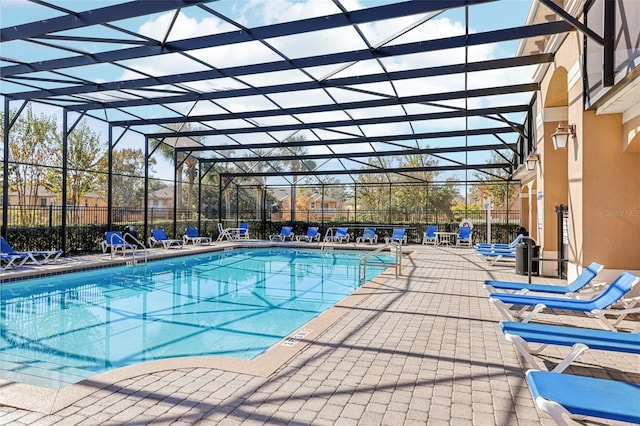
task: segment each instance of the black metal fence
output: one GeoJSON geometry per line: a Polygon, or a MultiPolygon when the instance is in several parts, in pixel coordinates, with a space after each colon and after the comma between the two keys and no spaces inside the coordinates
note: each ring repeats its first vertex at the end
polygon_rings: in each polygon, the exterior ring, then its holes
{"type": "MultiPolygon", "coordinates": [[[[291,221],[292,211],[267,212],[263,215],[255,210],[234,212],[227,217],[220,220],[212,215],[199,215],[192,211],[178,211],[174,222],[174,210],[170,208],[149,208],[147,229],[144,229],[144,209],[113,208],[111,229],[108,224],[108,211],[106,207],[79,206],[66,209],[66,246],[69,253],[98,251],[105,232],[109,230],[122,230],[128,226],[134,226],[141,240],[150,234],[151,229],[163,228],[170,237],[182,238],[184,229],[189,226],[199,227],[200,234],[216,238],[218,234],[217,223],[221,222],[226,227],[236,227],[241,222],[249,222],[250,238],[266,239],[270,235],[277,234],[283,225],[293,225],[295,234],[304,234],[309,226],[318,226],[323,234],[330,227],[351,225],[355,228],[361,228],[365,225],[392,226],[406,227],[409,242],[420,243],[427,225],[437,225],[441,231],[456,232],[463,218],[473,222],[473,242],[487,241],[488,211],[469,212],[465,214],[449,211],[425,211],[421,212],[358,210],[296,210],[291,221]]],[[[54,249],[62,247],[62,206],[9,206],[7,230],[10,243],[18,250],[41,249],[54,249]]],[[[520,211],[492,210],[491,215],[491,241],[496,242],[510,242],[515,236],[516,229],[520,224],[520,211]]],[[[378,236],[383,237],[388,230],[381,230],[378,236]]]]}

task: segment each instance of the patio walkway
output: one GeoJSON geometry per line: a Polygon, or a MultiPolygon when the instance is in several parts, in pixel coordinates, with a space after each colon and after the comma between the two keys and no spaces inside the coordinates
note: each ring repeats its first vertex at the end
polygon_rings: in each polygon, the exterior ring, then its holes
{"type": "MultiPolygon", "coordinates": [[[[267,377],[228,369],[196,367],[167,369],[124,379],[107,385],[96,383],[97,388],[51,415],[0,406],[0,424],[58,424],[62,425],[137,424],[209,425],[262,424],[320,425],[517,425],[553,424],[550,418],[537,412],[524,378],[524,371],[529,368],[500,333],[498,323],[501,317],[490,305],[482,283],[484,279],[507,279],[523,281],[526,277],[514,275],[512,266],[502,267],[489,266],[467,249],[411,246],[413,252],[403,265],[402,277],[392,275],[359,289],[355,304],[344,303],[333,312],[339,312],[325,330],[307,341],[303,340],[294,354],[267,377]]],[[[639,357],[593,351],[582,355],[568,373],[606,377],[640,383],[639,357]]],[[[598,327],[596,321],[585,316],[564,313],[540,315],[539,321],[598,327]]],[[[543,352],[551,363],[557,362],[562,349],[551,348],[543,352]]]]}

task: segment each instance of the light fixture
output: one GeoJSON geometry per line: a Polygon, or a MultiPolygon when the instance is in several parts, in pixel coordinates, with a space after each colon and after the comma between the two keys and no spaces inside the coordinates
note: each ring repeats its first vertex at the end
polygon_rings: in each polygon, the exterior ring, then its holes
{"type": "Polygon", "coordinates": [[[575,138],[575,125],[566,125],[559,123],[557,127],[555,132],[551,136],[555,150],[566,149],[568,144],[569,136],[575,138]]]}
{"type": "Polygon", "coordinates": [[[538,154],[532,153],[530,154],[529,154],[525,162],[526,168],[531,171],[535,170],[536,166],[537,161],[538,163],[539,158],[538,154]]]}

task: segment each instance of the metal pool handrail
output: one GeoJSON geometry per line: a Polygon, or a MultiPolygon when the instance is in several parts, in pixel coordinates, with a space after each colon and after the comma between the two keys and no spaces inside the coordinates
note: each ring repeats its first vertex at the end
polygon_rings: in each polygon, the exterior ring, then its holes
{"type": "MultiPolygon", "coordinates": [[[[123,235],[123,239],[126,244],[127,239],[126,241],[127,236],[131,238],[135,243],[141,247],[142,247],[144,255],[144,263],[146,264],[148,259],[147,254],[147,247],[136,237],[130,233],[127,232],[123,235]]],[[[132,256],[133,258],[133,262],[134,266],[137,262],[135,255],[135,250],[134,250],[132,256]]],[[[112,253],[112,259],[113,257],[113,251],[112,253]]]]}
{"type": "Polygon", "coordinates": [[[366,269],[368,265],[374,266],[378,266],[382,265],[387,266],[395,266],[395,276],[401,275],[402,243],[390,242],[375,250],[368,253],[360,259],[358,266],[358,281],[361,286],[366,280],[366,269]],[[395,260],[393,263],[378,261],[369,261],[369,258],[387,249],[390,251],[395,248],[395,260]]]}

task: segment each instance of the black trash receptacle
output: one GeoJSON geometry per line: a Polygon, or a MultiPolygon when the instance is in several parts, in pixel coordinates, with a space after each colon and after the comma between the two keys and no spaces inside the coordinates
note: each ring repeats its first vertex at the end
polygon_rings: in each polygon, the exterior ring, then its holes
{"type": "MultiPolygon", "coordinates": [[[[532,258],[539,258],[539,246],[525,242],[521,242],[516,246],[515,251],[516,256],[515,273],[521,275],[528,275],[529,257],[529,253],[531,253],[532,258]],[[531,250],[529,250],[529,246],[531,246],[531,250]]],[[[531,261],[531,275],[539,275],[539,261],[531,261]]]]}

